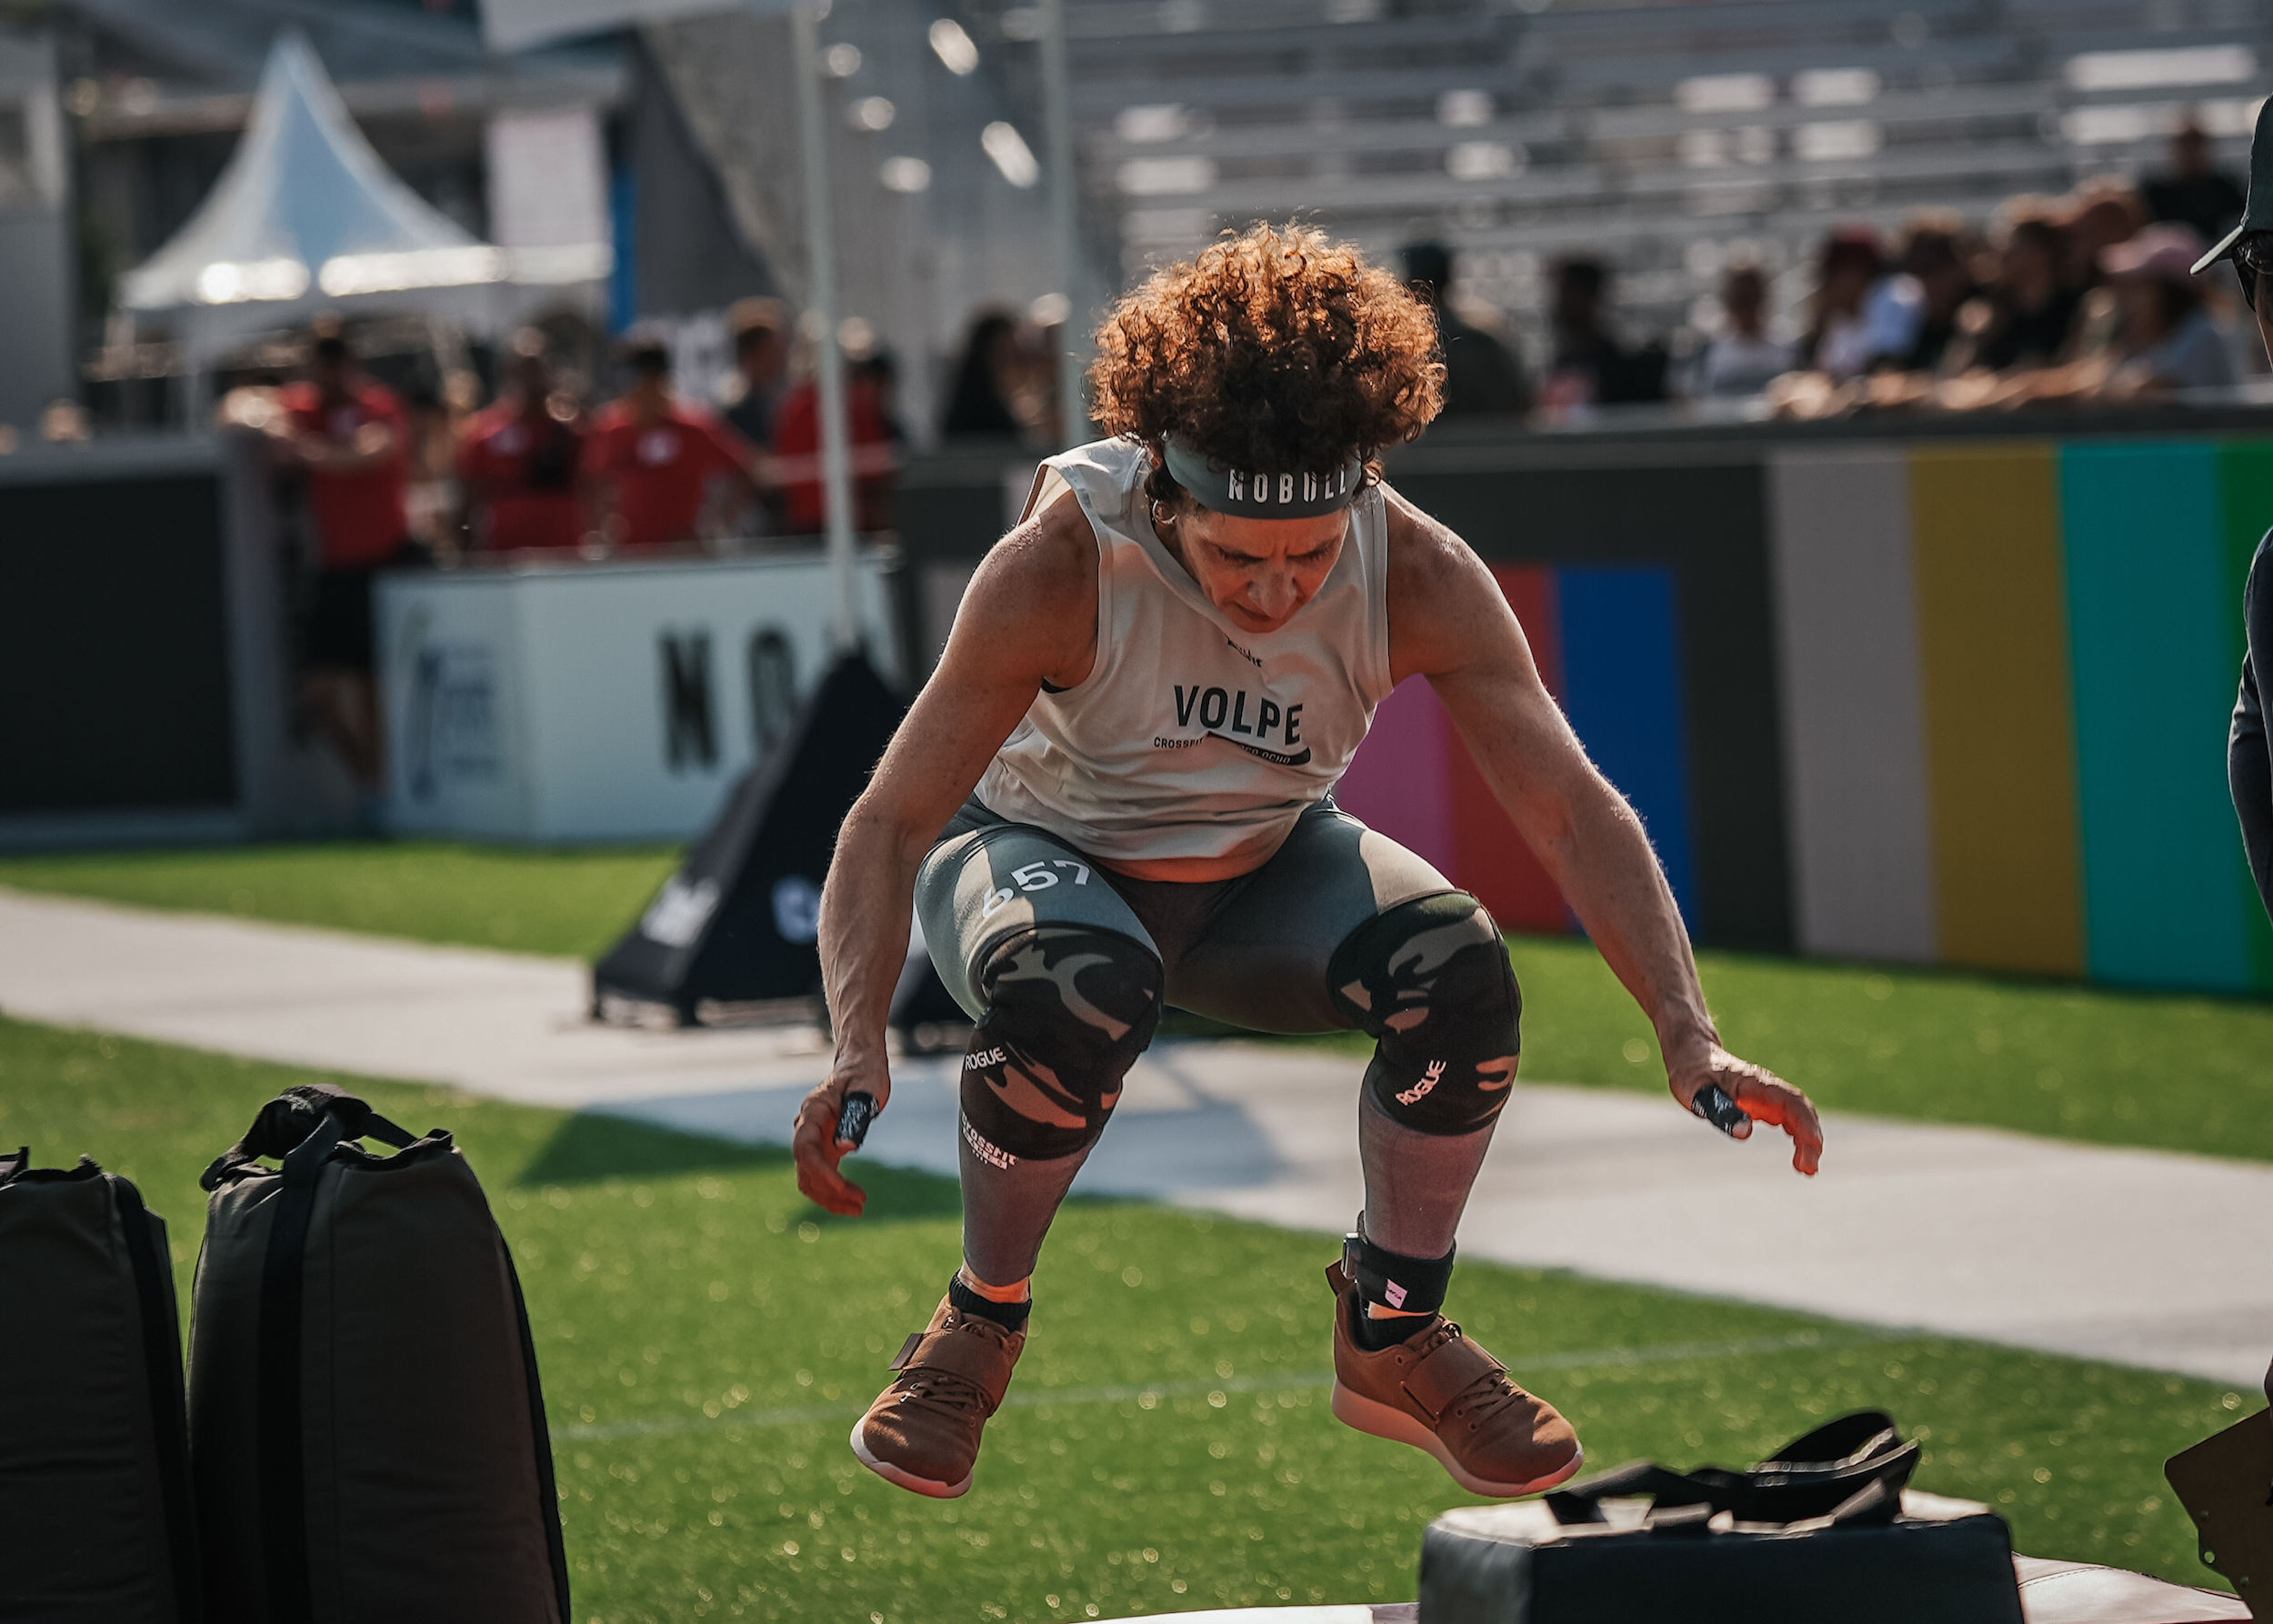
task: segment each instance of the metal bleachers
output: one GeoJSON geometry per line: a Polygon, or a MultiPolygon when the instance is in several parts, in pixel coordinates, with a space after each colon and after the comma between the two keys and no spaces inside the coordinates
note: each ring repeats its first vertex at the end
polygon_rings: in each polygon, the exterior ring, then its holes
{"type": "MultiPolygon", "coordinates": [[[[1425,236],[1461,251],[1463,292],[1538,333],[1544,263],[1561,252],[1599,251],[1619,270],[1619,306],[1634,329],[1661,332],[1683,323],[1733,251],[1767,264],[1787,306],[1804,291],[1806,261],[1827,227],[1852,219],[1890,227],[1923,206],[1949,208],[1979,222],[2016,192],[2059,192],[2097,173],[2151,171],[2179,116],[2192,110],[2238,167],[2273,45],[2272,0],[1066,0],[1085,206],[1094,240],[1110,243],[1125,276],[1254,219],[1305,216],[1382,253],[1425,236]]],[[[1031,31],[1025,0],[967,0],[962,15],[1001,38],[1031,31]]]]}

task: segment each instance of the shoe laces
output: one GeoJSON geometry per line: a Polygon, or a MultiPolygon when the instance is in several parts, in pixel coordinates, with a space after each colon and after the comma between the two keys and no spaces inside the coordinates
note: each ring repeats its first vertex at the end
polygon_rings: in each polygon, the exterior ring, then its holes
{"type": "MultiPolygon", "coordinates": [[[[1465,1420],[1477,1430],[1527,1396],[1495,1360],[1455,1397],[1446,1407],[1445,1418],[1449,1421],[1465,1420]]],[[[1418,1343],[1417,1356],[1425,1357],[1447,1341],[1466,1337],[1457,1323],[1441,1318],[1437,1328],[1418,1343]]]]}
{"type": "MultiPolygon", "coordinates": [[[[914,1402],[953,1410],[987,1412],[993,1401],[980,1383],[956,1371],[921,1365],[900,1373],[901,1403],[914,1402]]],[[[1011,1333],[978,1317],[962,1318],[955,1328],[956,1334],[977,1335],[1006,1342],[1011,1333]]]]}

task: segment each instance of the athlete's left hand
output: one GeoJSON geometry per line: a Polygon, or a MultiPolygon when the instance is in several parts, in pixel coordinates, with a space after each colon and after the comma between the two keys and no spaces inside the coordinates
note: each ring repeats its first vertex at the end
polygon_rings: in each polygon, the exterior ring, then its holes
{"type": "MultiPolygon", "coordinates": [[[[1668,1067],[1668,1089],[1686,1110],[1690,1108],[1697,1094],[1708,1085],[1717,1085],[1748,1118],[1782,1128],[1792,1140],[1794,1170],[1811,1177],[1817,1171],[1824,1143],[1819,1116],[1805,1093],[1762,1067],[1740,1058],[1714,1044],[1703,1047],[1695,1056],[1673,1060],[1668,1067]]],[[[1741,1139],[1750,1136],[1750,1124],[1738,1124],[1730,1136],[1741,1139]]]]}

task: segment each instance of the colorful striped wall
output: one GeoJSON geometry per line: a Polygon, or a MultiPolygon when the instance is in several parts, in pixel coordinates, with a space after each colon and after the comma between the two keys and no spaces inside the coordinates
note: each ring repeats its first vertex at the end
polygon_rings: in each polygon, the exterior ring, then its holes
{"type": "Polygon", "coordinates": [[[1914,443],[1777,453],[1768,469],[1797,943],[1807,953],[1941,962],[2131,984],[2238,991],[2273,987],[2273,940],[2243,864],[2226,785],[2223,747],[2240,656],[2239,596],[2250,547],[2273,516],[2273,446],[2167,439],[1914,443]]]}
{"type": "MultiPolygon", "coordinates": [[[[1547,682],[1596,761],[1640,809],[1697,937],[1856,958],[1933,962],[2148,987],[2273,991],[2273,935],[2248,879],[2228,795],[2223,751],[2241,649],[2239,597],[2252,548],[2273,517],[2273,441],[2159,438],[1922,440],[1765,446],[1743,466],[1513,472],[1496,484],[1500,512],[1552,513],[1558,481],[1582,499],[1544,544],[1560,557],[1506,559],[1541,546],[1540,536],[1468,527],[1527,635],[1547,682]],[[1770,670],[1749,684],[1727,684],[1727,620],[1748,586],[1740,541],[1692,542],[1679,521],[1639,527],[1617,509],[1639,480],[1697,492],[1703,528],[1734,479],[1757,481],[1770,670]],[[1789,934],[1782,944],[1739,892],[1760,892],[1761,854],[1737,850],[1740,822],[1776,843],[1789,934]],[[1773,784],[1782,817],[1744,816],[1744,782],[1773,784]],[[1729,770],[1731,746],[1751,751],[1743,775],[1729,770]],[[1694,647],[1717,637],[1720,652],[1700,664],[1694,647]]],[[[1339,795],[1352,809],[1427,856],[1515,929],[1568,928],[1564,903],[1499,810],[1427,685],[1410,681],[1390,698],[1339,795]]]]}

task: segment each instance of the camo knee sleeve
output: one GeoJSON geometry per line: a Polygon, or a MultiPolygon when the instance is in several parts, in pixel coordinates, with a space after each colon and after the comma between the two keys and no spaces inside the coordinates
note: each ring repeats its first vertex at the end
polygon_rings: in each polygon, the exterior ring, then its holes
{"type": "Polygon", "coordinates": [[[1160,1009],[1164,969],[1152,950],[1126,936],[1088,926],[1044,924],[1016,933],[989,951],[973,977],[986,1008],[966,1055],[961,1087],[963,1129],[969,1149],[986,1164],[1004,1168],[1021,1159],[1048,1159],[1079,1154],[1096,1141],[1117,1099],[1125,1075],[1154,1035],[1160,1009]]]}
{"type": "Polygon", "coordinates": [[[1405,902],[1375,917],[1347,937],[1329,960],[1329,975],[1337,1008],[1378,1041],[1366,1080],[1374,1099],[1392,1120],[1423,1133],[1464,1135],[1489,1125],[1506,1102],[1519,1053],[1520,994],[1496,925],[1487,910],[1466,892],[1447,891],[1405,902]]]}

